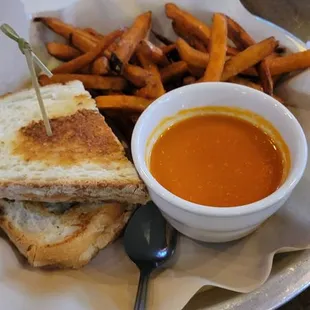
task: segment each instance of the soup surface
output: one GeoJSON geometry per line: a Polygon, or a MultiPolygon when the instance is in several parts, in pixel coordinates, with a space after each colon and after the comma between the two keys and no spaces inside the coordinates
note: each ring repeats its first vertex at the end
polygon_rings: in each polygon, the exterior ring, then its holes
{"type": "Polygon", "coordinates": [[[190,117],[171,126],[158,138],[153,147],[150,159],[150,171],[161,185],[174,194],[184,199],[198,204],[221,207],[229,207],[248,204],[259,200],[267,196],[276,190],[282,182],[284,171],[284,163],[282,154],[273,141],[263,130],[249,122],[240,118],[223,114],[208,114],[190,117]]]}

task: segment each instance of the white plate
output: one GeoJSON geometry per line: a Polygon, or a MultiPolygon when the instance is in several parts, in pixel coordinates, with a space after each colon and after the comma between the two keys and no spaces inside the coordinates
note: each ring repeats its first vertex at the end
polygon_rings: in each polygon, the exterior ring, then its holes
{"type": "MultiPolygon", "coordinates": [[[[242,295],[216,289],[201,294],[196,298],[188,309],[260,309],[264,310],[274,308],[299,292],[310,282],[310,251],[305,251],[300,253],[288,254],[276,258],[273,272],[269,280],[258,290],[250,294],[242,295]]],[[[305,44],[282,29],[251,15],[241,4],[238,0],[180,0],[175,2],[188,9],[200,18],[209,19],[212,11],[221,11],[231,16],[239,22],[258,40],[273,35],[285,46],[292,51],[297,51],[305,49],[305,44]]],[[[67,310],[79,309],[88,310],[100,308],[91,305],[87,298],[87,292],[71,295],[63,294],[60,283],[57,292],[57,298],[50,295],[48,288],[42,282],[42,292],[29,296],[26,289],[18,288],[16,283],[12,286],[12,279],[8,282],[2,278],[0,284],[0,309],[24,310],[55,309],[61,309],[65,304],[67,310]]],[[[168,34],[168,27],[160,27],[163,14],[163,6],[164,0],[157,0],[154,7],[154,0],[95,0],[100,8],[97,15],[104,14],[110,17],[109,22],[111,29],[120,26],[119,20],[123,16],[124,23],[141,10],[152,9],[156,17],[158,30],[168,34]],[[118,4],[119,10],[111,12],[107,9],[112,2],[114,7],[118,4]]],[[[21,56],[11,45],[9,50],[2,50],[0,61],[1,69],[0,82],[5,83],[9,90],[16,88],[27,75],[21,56]]],[[[306,71],[285,83],[279,90],[291,104],[307,109],[310,96],[308,86],[310,79],[310,72],[306,71]]],[[[6,9],[0,12],[0,21],[11,23],[20,33],[27,37],[26,16],[22,14],[22,7],[17,5],[17,0],[4,0],[6,9]]],[[[38,12],[60,10],[76,0],[23,0],[28,14],[34,14],[38,12]]],[[[0,267],[0,275],[15,272],[20,268],[22,273],[22,268],[13,252],[4,240],[0,240],[0,250],[1,254],[0,267]]],[[[76,17],[81,25],[98,26],[98,19],[90,18],[84,10],[76,11],[76,17]]],[[[36,279],[35,273],[29,284],[34,283],[36,279]]]]}

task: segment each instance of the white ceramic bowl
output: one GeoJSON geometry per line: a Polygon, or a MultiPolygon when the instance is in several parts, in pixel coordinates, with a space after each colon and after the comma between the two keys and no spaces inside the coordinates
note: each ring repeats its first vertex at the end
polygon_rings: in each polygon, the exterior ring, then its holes
{"type": "Polygon", "coordinates": [[[299,123],[287,108],[271,97],[259,91],[243,86],[227,83],[200,83],[179,88],[168,93],[158,99],[147,108],[139,119],[135,127],[132,138],[132,152],[134,163],[139,174],[147,186],[151,198],[160,209],[167,220],[180,232],[194,239],[211,242],[224,242],[234,240],[245,236],[253,231],[265,220],[273,214],[284,204],[303,175],[307,160],[307,145],[304,133],[299,123]],[[279,132],[289,147],[291,158],[291,168],[286,180],[274,193],[259,201],[244,206],[227,208],[221,208],[205,206],[189,202],[171,193],[158,183],[149,171],[147,163],[155,139],[148,140],[154,130],[163,119],[173,116],[181,110],[204,106],[221,106],[238,107],[252,111],[269,121],[279,132]]]}

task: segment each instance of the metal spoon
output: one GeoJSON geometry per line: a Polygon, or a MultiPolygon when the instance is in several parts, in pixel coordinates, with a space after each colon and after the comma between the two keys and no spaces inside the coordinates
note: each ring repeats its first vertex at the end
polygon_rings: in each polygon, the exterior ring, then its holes
{"type": "Polygon", "coordinates": [[[149,277],[152,271],[157,268],[169,259],[173,254],[175,250],[177,242],[177,233],[166,221],[154,203],[151,202],[144,206],[139,207],[130,220],[124,234],[124,244],[125,250],[130,258],[140,270],[140,277],[134,310],[142,310],[146,309],[147,287],[149,277]]]}

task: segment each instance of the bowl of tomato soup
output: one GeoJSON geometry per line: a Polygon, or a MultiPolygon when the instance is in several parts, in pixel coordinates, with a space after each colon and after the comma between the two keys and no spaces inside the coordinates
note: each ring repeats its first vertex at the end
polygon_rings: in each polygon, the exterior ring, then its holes
{"type": "Polygon", "coordinates": [[[139,174],[146,184],[151,197],[168,221],[182,233],[194,239],[211,242],[223,242],[238,239],[252,232],[265,220],[279,209],[285,202],[303,175],[307,159],[307,144],[303,130],[296,119],[287,108],[271,97],[248,87],[227,83],[202,83],[183,87],[170,92],[156,100],[140,117],[133,132],[132,143],[132,151],[134,162],[139,174]]]}

